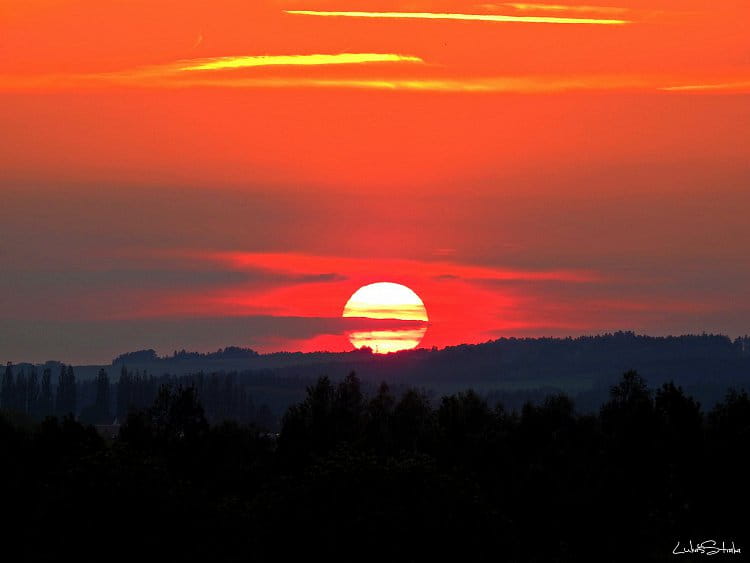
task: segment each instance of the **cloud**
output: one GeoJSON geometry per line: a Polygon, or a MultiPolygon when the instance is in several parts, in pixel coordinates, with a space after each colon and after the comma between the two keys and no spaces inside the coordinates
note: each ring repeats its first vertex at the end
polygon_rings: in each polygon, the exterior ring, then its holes
{"type": "MultiPolygon", "coordinates": [[[[395,62],[404,62],[419,63],[423,62],[420,57],[386,53],[340,53],[336,54],[282,55],[239,56],[216,57],[183,61],[170,68],[179,71],[221,70],[271,66],[314,66],[329,65],[395,62]]],[[[157,70],[165,67],[156,67],[157,70]]],[[[170,66],[164,69],[169,70],[170,66]]]]}
{"type": "Polygon", "coordinates": [[[750,81],[735,81],[737,82],[713,83],[680,85],[664,87],[659,88],[659,90],[670,92],[719,92],[742,93],[750,92],[750,81]]]}
{"type": "Polygon", "coordinates": [[[605,91],[610,90],[653,90],[657,88],[658,83],[650,83],[641,77],[582,75],[578,76],[566,76],[486,77],[453,79],[449,78],[403,78],[357,79],[273,78],[203,81],[199,84],[210,86],[243,87],[338,88],[403,91],[486,93],[542,93],[589,90],[605,91]]]}
{"type": "MultiPolygon", "coordinates": [[[[222,75],[217,79],[205,79],[214,75],[214,71],[233,71],[272,67],[315,67],[394,63],[424,63],[420,57],[393,53],[334,53],[330,54],[267,55],[251,55],[188,59],[166,64],[141,67],[113,72],[26,75],[0,75],[0,90],[48,88],[78,88],[114,85],[156,87],[215,86],[285,86],[283,79],[236,79],[222,75]],[[200,74],[200,78],[194,79],[194,74],[200,74]]],[[[292,80],[289,85],[298,86],[292,80]]]]}
{"type": "MultiPolygon", "coordinates": [[[[528,270],[468,265],[444,261],[422,261],[403,259],[384,260],[381,266],[382,271],[398,272],[402,275],[417,275],[424,277],[451,279],[458,278],[477,280],[512,280],[549,281],[554,280],[575,283],[587,283],[600,281],[601,277],[597,272],[586,270],[528,270]]],[[[317,274],[322,271],[344,271],[349,276],[368,274],[372,271],[372,260],[361,258],[351,258],[290,253],[216,252],[209,253],[195,252],[194,257],[217,262],[233,269],[244,270],[248,268],[259,269],[281,272],[294,272],[298,274],[317,274]]]]}
{"type": "MultiPolygon", "coordinates": [[[[234,272],[214,270],[160,269],[121,268],[101,270],[20,270],[9,272],[0,279],[0,290],[4,295],[13,296],[13,300],[18,300],[21,294],[52,290],[59,295],[78,295],[105,289],[114,290],[122,290],[138,287],[142,289],[195,288],[206,288],[241,283],[250,279],[250,274],[245,272],[234,272]]],[[[4,299],[0,299],[0,304],[5,304],[4,299]]]]}
{"type": "MultiPolygon", "coordinates": [[[[215,73],[208,70],[234,71],[252,67],[241,66],[242,62],[232,58],[216,65],[231,65],[210,67],[209,59],[199,59],[193,67],[189,62],[118,73],[29,76],[0,76],[0,90],[30,90],[42,88],[65,89],[97,88],[115,85],[151,88],[175,88],[198,87],[244,89],[337,89],[461,93],[517,93],[536,94],[586,91],[595,92],[692,92],[701,93],[750,92],[750,81],[731,81],[718,83],[702,84],[687,78],[684,84],[665,85],[666,79],[654,76],[619,74],[586,74],[464,77],[459,78],[441,77],[343,77],[253,76],[215,73]]],[[[398,55],[400,62],[410,58],[398,55]]]]}
{"type": "Polygon", "coordinates": [[[592,90],[655,89],[638,77],[602,77],[585,75],[583,76],[559,77],[542,76],[534,77],[488,77],[452,79],[448,78],[337,78],[279,78],[273,77],[202,80],[189,83],[181,82],[182,85],[209,86],[237,88],[336,88],[403,91],[486,93],[511,93],[558,92],[578,90],[592,90]]]}
{"type": "Polygon", "coordinates": [[[542,16],[516,16],[492,14],[439,13],[427,12],[378,12],[356,11],[323,11],[301,10],[287,10],[286,13],[294,15],[329,17],[373,18],[380,19],[414,19],[437,20],[450,20],[484,22],[505,23],[569,24],[600,25],[624,25],[632,22],[627,20],[619,19],[585,18],[542,16]]]}
{"type": "Polygon", "coordinates": [[[630,10],[626,8],[607,6],[598,6],[582,5],[578,6],[572,5],[546,4],[542,3],[504,3],[500,4],[483,4],[481,7],[489,10],[498,9],[505,7],[514,9],[519,11],[552,12],[583,13],[596,13],[617,15],[626,13],[630,10]]]}
{"type": "Polygon", "coordinates": [[[406,320],[416,320],[427,321],[425,310],[423,306],[419,305],[402,304],[398,305],[390,305],[366,303],[352,303],[350,302],[343,312],[343,317],[358,318],[397,319],[406,320]]]}

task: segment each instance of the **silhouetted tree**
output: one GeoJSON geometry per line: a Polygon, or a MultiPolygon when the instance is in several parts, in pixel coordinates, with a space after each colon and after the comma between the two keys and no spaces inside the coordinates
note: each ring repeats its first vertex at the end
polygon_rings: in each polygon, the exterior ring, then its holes
{"type": "Polygon", "coordinates": [[[129,409],[132,405],[132,378],[124,364],[121,368],[120,376],[117,385],[116,412],[116,416],[121,420],[125,420],[129,409]]]}
{"type": "Polygon", "coordinates": [[[469,466],[477,466],[484,462],[489,449],[481,446],[487,439],[495,419],[485,400],[472,390],[442,397],[436,413],[439,445],[438,457],[442,462],[451,464],[460,463],[469,466]]]}
{"type": "Polygon", "coordinates": [[[396,401],[387,384],[383,381],[378,388],[377,392],[367,403],[365,413],[365,442],[369,447],[382,454],[391,449],[393,441],[391,426],[394,406],[396,401]]]}
{"type": "Polygon", "coordinates": [[[43,371],[38,402],[37,415],[38,418],[42,419],[53,414],[54,410],[54,405],[51,384],[51,369],[46,367],[43,371]]]}
{"type": "Polygon", "coordinates": [[[282,428],[279,438],[279,446],[282,453],[293,452],[295,459],[294,464],[311,453],[320,454],[326,453],[333,445],[335,438],[335,431],[333,424],[332,412],[335,389],[328,377],[323,376],[318,379],[315,385],[308,386],[305,400],[301,403],[291,406],[284,415],[282,423],[282,428]]]}
{"type": "Polygon", "coordinates": [[[619,436],[629,441],[642,439],[652,434],[655,427],[655,420],[654,405],[649,391],[645,381],[636,371],[629,371],[624,374],[620,383],[612,387],[610,393],[610,400],[602,406],[601,411],[602,424],[605,431],[619,436]]]}
{"type": "Polygon", "coordinates": [[[205,418],[204,410],[198,400],[195,388],[191,387],[173,389],[167,385],[162,385],[152,406],[147,412],[156,436],[167,441],[184,441],[188,442],[196,439],[199,435],[207,430],[208,424],[205,418]]]}
{"type": "Polygon", "coordinates": [[[660,420],[662,432],[662,447],[671,455],[690,456],[700,444],[702,436],[703,418],[699,403],[692,398],[685,395],[681,387],[675,386],[673,382],[668,382],[656,391],[654,402],[656,413],[660,420]]]}
{"type": "Polygon", "coordinates": [[[0,405],[3,409],[10,410],[15,409],[15,382],[14,380],[12,363],[8,361],[0,386],[0,405]]]}
{"type": "Polygon", "coordinates": [[[28,395],[27,380],[25,372],[23,368],[16,374],[16,382],[14,386],[14,409],[18,411],[18,412],[27,413],[27,405],[28,395]]]}
{"type": "Polygon", "coordinates": [[[750,398],[746,391],[730,388],[727,393],[724,400],[716,405],[709,414],[709,425],[712,438],[722,442],[728,447],[732,445],[734,449],[739,446],[750,445],[750,398]]]}
{"type": "Polygon", "coordinates": [[[364,407],[364,399],[361,387],[361,382],[353,372],[348,375],[337,386],[333,397],[332,414],[333,419],[332,426],[335,432],[335,441],[355,442],[359,437],[361,430],[360,426],[364,407]]]}
{"type": "Polygon", "coordinates": [[[273,413],[267,404],[261,404],[259,408],[255,409],[251,422],[260,428],[268,430],[274,426],[275,418],[273,413]]]}
{"type": "Polygon", "coordinates": [[[27,387],[26,394],[26,401],[25,412],[33,416],[37,416],[38,410],[38,403],[40,390],[39,387],[38,374],[36,368],[32,367],[26,383],[27,387]]]}
{"type": "Polygon", "coordinates": [[[483,432],[491,420],[491,413],[485,400],[478,396],[472,389],[442,398],[437,414],[441,431],[448,439],[458,442],[463,442],[470,436],[479,434],[483,432]]]}
{"type": "Polygon", "coordinates": [[[540,455],[548,456],[545,463],[551,463],[564,451],[568,451],[577,421],[572,400],[566,395],[558,393],[545,398],[539,406],[528,402],[523,406],[518,426],[514,433],[518,439],[518,451],[525,459],[538,461],[540,455]]]}
{"type": "Polygon", "coordinates": [[[411,451],[427,447],[433,440],[435,428],[434,413],[425,393],[414,389],[409,389],[404,394],[394,408],[392,427],[395,442],[398,448],[405,451],[411,451]]]}
{"type": "Polygon", "coordinates": [[[99,423],[110,422],[110,405],[109,396],[110,386],[107,372],[102,367],[98,374],[96,382],[96,393],[95,408],[97,420],[99,423]]]}
{"type": "Polygon", "coordinates": [[[188,457],[193,458],[200,453],[197,443],[208,432],[208,425],[203,408],[198,401],[195,387],[175,387],[165,384],[160,387],[152,405],[146,409],[130,409],[126,419],[120,430],[119,439],[138,450],[154,452],[160,456],[166,456],[172,464],[189,463],[183,456],[188,451],[188,457]]]}
{"type": "Polygon", "coordinates": [[[67,371],[67,385],[66,394],[69,411],[71,413],[75,416],[77,409],[77,386],[73,366],[69,364],[67,371]]]}
{"type": "Polygon", "coordinates": [[[56,394],[55,410],[60,418],[69,414],[75,416],[76,412],[76,407],[77,393],[76,382],[73,367],[62,365],[57,387],[56,394]]]}

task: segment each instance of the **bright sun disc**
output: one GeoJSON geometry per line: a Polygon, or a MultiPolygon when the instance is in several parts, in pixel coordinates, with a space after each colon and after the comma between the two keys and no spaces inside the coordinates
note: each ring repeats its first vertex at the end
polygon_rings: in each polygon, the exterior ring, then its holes
{"type": "MultiPolygon", "coordinates": [[[[378,282],[361,287],[350,298],[344,308],[343,317],[413,321],[425,323],[429,320],[424,303],[414,291],[404,285],[388,282],[378,282]]],[[[375,353],[387,353],[416,348],[424,337],[427,327],[423,323],[405,328],[382,330],[371,330],[353,331],[348,334],[350,341],[355,348],[370,347],[375,353]]]]}

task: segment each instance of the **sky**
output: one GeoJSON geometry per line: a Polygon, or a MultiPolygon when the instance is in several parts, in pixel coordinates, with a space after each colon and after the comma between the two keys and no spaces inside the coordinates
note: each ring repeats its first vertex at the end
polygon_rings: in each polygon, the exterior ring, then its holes
{"type": "Polygon", "coordinates": [[[746,0],[665,0],[570,3],[477,3],[468,1],[186,0],[175,1],[3,0],[0,11],[0,361],[106,362],[122,352],[149,347],[164,355],[178,349],[209,351],[234,344],[262,351],[349,351],[351,330],[392,329],[398,322],[341,318],[345,303],[359,287],[376,282],[402,283],[418,293],[430,317],[422,347],[476,343],[507,336],[574,336],[626,329],[654,335],[714,332],[733,337],[750,333],[750,143],[750,40],[746,30],[750,7],[746,0]]]}

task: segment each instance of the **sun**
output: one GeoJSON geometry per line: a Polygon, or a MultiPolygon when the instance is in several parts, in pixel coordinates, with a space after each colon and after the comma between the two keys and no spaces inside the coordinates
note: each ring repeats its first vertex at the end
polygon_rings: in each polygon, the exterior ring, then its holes
{"type": "Polygon", "coordinates": [[[348,332],[350,343],[357,349],[368,347],[376,353],[382,354],[416,348],[422,340],[427,330],[426,323],[429,319],[423,301],[414,291],[403,285],[390,282],[376,282],[360,288],[349,298],[341,316],[372,319],[384,319],[408,321],[410,325],[386,330],[365,330],[348,332]]]}

